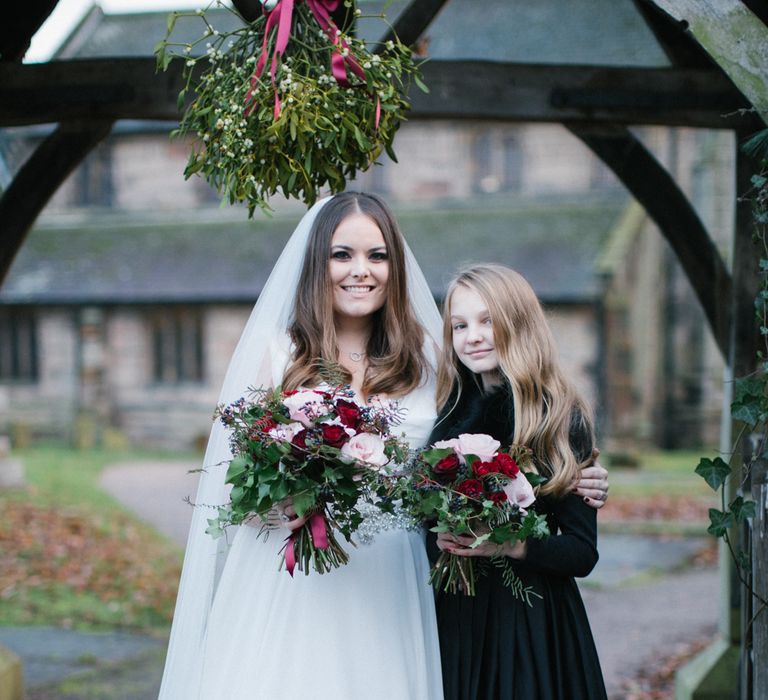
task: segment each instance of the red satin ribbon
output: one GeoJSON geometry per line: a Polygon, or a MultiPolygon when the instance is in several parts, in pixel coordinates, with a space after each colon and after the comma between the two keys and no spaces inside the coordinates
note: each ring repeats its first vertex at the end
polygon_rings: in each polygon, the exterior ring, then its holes
{"type": "MultiPolygon", "coordinates": [[[[276,26],[277,34],[272,57],[270,72],[274,91],[274,109],[273,114],[275,121],[280,117],[281,105],[275,83],[278,60],[284,53],[289,40],[294,4],[295,0],[281,0],[268,14],[261,52],[245,98],[245,117],[250,116],[256,106],[253,96],[258,80],[263,74],[268,56],[268,39],[276,26]]],[[[339,0],[305,0],[318,23],[333,45],[331,60],[331,71],[337,82],[343,87],[349,87],[347,68],[364,82],[366,77],[363,69],[350,51],[349,43],[337,36],[337,28],[330,13],[336,10],[339,0]]],[[[375,125],[378,129],[381,109],[380,101],[377,95],[375,118],[375,125]]]]}
{"type": "MultiPolygon", "coordinates": [[[[310,517],[309,522],[310,528],[310,532],[314,546],[318,549],[325,550],[329,547],[326,522],[323,513],[316,513],[310,517]]],[[[285,553],[285,558],[286,568],[291,577],[293,577],[296,564],[295,542],[298,532],[293,532],[287,539],[287,543],[285,553]]]]}

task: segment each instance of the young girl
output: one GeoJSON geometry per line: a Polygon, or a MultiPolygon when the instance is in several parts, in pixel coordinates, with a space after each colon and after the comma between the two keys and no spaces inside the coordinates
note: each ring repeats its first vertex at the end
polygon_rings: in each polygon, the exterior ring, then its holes
{"type": "Polygon", "coordinates": [[[530,605],[503,584],[500,571],[492,566],[477,581],[475,597],[438,591],[436,600],[445,700],[598,700],[606,695],[594,642],[574,576],[587,576],[597,562],[596,535],[596,510],[571,490],[582,463],[589,457],[594,443],[590,412],[565,376],[557,360],[553,340],[539,302],[529,284],[519,274],[504,266],[487,264],[464,269],[449,286],[444,307],[444,349],[438,373],[437,403],[441,414],[428,442],[455,437],[463,433],[487,433],[505,444],[515,443],[529,446],[548,482],[540,487],[535,508],[547,516],[551,535],[544,539],[498,546],[487,542],[471,550],[472,536],[430,535],[430,555],[436,558],[438,548],[461,556],[488,557],[501,555],[513,559],[516,576],[542,598],[532,597],[530,605]]]}

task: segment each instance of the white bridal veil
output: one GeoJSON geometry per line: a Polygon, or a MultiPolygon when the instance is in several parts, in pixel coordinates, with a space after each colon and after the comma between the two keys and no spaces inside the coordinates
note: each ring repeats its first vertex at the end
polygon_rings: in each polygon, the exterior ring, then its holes
{"type": "MultiPolygon", "coordinates": [[[[226,556],[226,539],[215,540],[205,532],[208,518],[215,516],[215,511],[205,506],[224,504],[227,500],[227,490],[224,479],[230,454],[227,431],[219,421],[215,421],[211,430],[199,482],[194,511],[188,539],[159,700],[192,700],[198,697],[205,634],[218,576],[226,556]]],[[[313,205],[299,223],[276,263],[249,318],[230,362],[219,398],[219,403],[231,403],[243,395],[248,387],[254,385],[272,339],[282,337],[290,324],[296,290],[310,233],[317,214],[331,198],[326,198],[313,205]]],[[[433,347],[439,347],[441,339],[441,320],[425,278],[410,250],[406,244],[406,265],[409,297],[416,317],[434,343],[433,347]]]]}

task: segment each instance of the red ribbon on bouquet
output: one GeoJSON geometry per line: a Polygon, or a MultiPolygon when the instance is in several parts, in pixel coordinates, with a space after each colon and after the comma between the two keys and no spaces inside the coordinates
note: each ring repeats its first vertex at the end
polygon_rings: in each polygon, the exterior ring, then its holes
{"type": "MultiPolygon", "coordinates": [[[[290,35],[295,0],[280,0],[268,13],[261,53],[250,82],[251,86],[246,95],[245,102],[246,106],[245,113],[248,117],[255,108],[253,94],[257,84],[264,71],[268,57],[268,38],[277,26],[277,34],[271,62],[270,73],[274,91],[274,119],[278,119],[281,111],[281,105],[275,81],[278,62],[286,50],[290,35]]],[[[305,0],[322,31],[327,35],[333,46],[331,57],[331,72],[341,87],[348,87],[347,67],[364,82],[367,76],[355,57],[351,54],[349,44],[337,34],[337,28],[330,13],[337,9],[339,0],[305,0]]],[[[375,124],[378,129],[380,117],[380,101],[377,95],[375,124]]]]}
{"type": "MultiPolygon", "coordinates": [[[[329,545],[327,534],[326,520],[322,513],[316,513],[309,518],[310,532],[314,546],[318,549],[324,550],[328,549],[329,545]]],[[[295,543],[297,532],[293,532],[287,539],[287,544],[285,554],[286,567],[292,578],[296,564],[295,543]]]]}

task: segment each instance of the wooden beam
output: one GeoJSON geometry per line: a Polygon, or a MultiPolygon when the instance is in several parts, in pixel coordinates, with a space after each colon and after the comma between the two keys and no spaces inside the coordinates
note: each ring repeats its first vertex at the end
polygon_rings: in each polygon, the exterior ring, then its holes
{"type": "Polygon", "coordinates": [[[727,362],[729,354],[732,311],[730,304],[732,285],[731,276],[715,245],[694,209],[669,173],[628,129],[620,126],[613,127],[570,124],[568,128],[600,157],[615,173],[652,218],[675,252],[700,302],[718,347],[727,362]]]}
{"type": "Polygon", "coordinates": [[[33,36],[48,17],[57,4],[59,0],[25,0],[25,3],[15,3],[15,7],[5,6],[0,27],[0,61],[20,62],[28,49],[33,36]]]}
{"type": "Polygon", "coordinates": [[[643,18],[669,60],[674,66],[693,68],[711,68],[716,65],[712,59],[694,39],[687,33],[683,24],[676,21],[657,6],[653,0],[633,0],[635,6],[643,18]]]}
{"type": "Polygon", "coordinates": [[[111,131],[112,121],[91,121],[91,122],[60,125],[46,140],[42,142],[22,167],[0,198],[0,220],[2,227],[0,237],[0,285],[4,279],[16,255],[38,215],[50,198],[66,178],[82,160],[111,131]]]}
{"type": "MultiPolygon", "coordinates": [[[[427,62],[422,69],[426,83],[431,87],[428,95],[414,88],[411,95],[413,101],[412,118],[561,122],[583,122],[755,129],[755,115],[733,113],[750,105],[720,71],[673,68],[640,68],[557,65],[508,64],[478,61],[432,61],[427,62]]],[[[173,63],[167,72],[156,74],[153,58],[67,60],[25,65],[0,63],[0,127],[92,118],[178,120],[176,98],[182,86],[181,61],[173,63]]]]}
{"type": "Polygon", "coordinates": [[[768,26],[739,0],[654,0],[655,4],[676,20],[683,23],[689,32],[716,62],[751,103],[767,125],[768,123],[768,26]]]}
{"type": "Polygon", "coordinates": [[[748,106],[747,101],[719,71],[673,68],[613,68],[593,66],[505,64],[476,61],[429,61],[423,67],[424,80],[431,89],[428,95],[413,90],[413,116],[422,118],[495,119],[513,121],[583,122],[613,124],[683,125],[707,128],[735,128],[745,121],[755,121],[748,116],[730,113],[748,106]]]}
{"type": "Polygon", "coordinates": [[[768,25],[768,0],[742,0],[743,4],[766,25],[768,25]]]}
{"type": "MultiPolygon", "coordinates": [[[[232,0],[232,4],[244,21],[249,23],[255,20],[264,13],[264,7],[261,0],[232,0]]],[[[330,14],[338,27],[347,27],[354,25],[354,2],[352,7],[348,7],[343,3],[339,3],[338,7],[330,14]]]]}
{"type": "Polygon", "coordinates": [[[385,42],[398,37],[402,43],[409,46],[414,45],[441,9],[446,4],[447,0],[411,0],[410,4],[401,12],[392,29],[383,36],[381,41],[385,42]]]}

